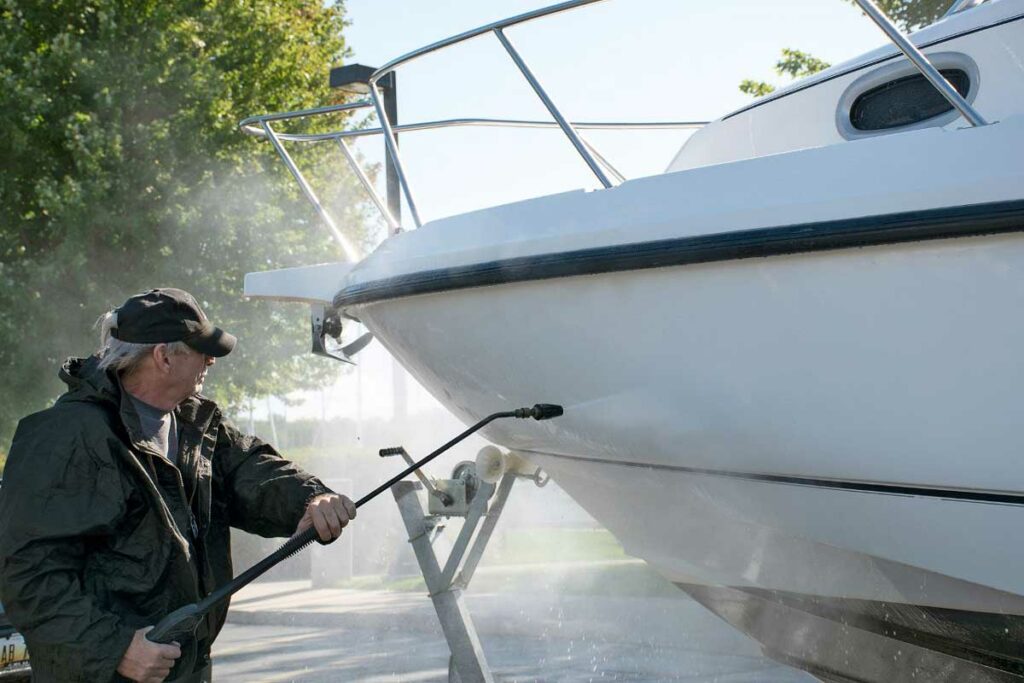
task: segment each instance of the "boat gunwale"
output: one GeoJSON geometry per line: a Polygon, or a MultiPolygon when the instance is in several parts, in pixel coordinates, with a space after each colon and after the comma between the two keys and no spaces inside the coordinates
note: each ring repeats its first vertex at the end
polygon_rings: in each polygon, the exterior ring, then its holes
{"type": "Polygon", "coordinates": [[[965,237],[1024,232],[1024,199],[918,210],[718,233],[609,245],[515,257],[457,266],[419,271],[342,287],[333,299],[333,306],[338,309],[419,295],[514,283],[747,259],[965,237]]]}

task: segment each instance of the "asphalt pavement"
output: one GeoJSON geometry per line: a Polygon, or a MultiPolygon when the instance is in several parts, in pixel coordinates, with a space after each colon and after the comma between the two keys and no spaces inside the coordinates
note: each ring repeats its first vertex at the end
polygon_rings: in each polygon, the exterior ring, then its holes
{"type": "MultiPolygon", "coordinates": [[[[491,669],[497,681],[692,681],[696,683],[811,683],[811,677],[762,657],[756,644],[681,594],[679,598],[568,596],[539,591],[535,593],[468,594],[466,599],[491,669]]],[[[215,681],[224,682],[428,681],[448,681],[448,649],[429,598],[421,593],[310,588],[307,582],[254,583],[234,599],[227,624],[214,649],[215,681]]]]}

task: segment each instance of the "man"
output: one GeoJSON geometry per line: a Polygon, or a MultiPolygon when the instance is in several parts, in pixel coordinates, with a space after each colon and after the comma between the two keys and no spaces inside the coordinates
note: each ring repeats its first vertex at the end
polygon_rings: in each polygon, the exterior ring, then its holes
{"type": "Polygon", "coordinates": [[[286,536],[314,525],[322,542],[335,539],[357,511],[349,499],[335,494],[258,439],[241,434],[200,391],[208,368],[234,348],[236,338],[211,324],[194,298],[180,289],[165,288],[136,295],[101,319],[101,349],[89,359],[69,359],[59,374],[69,388],[52,407],[20,421],[10,451],[0,495],[0,597],[11,620],[26,638],[36,681],[184,681],[198,683],[211,680],[210,647],[224,622],[226,606],[205,617],[193,637],[169,646],[150,643],[144,633],[173,609],[195,602],[232,577],[229,526],[265,536],[286,536]]]}

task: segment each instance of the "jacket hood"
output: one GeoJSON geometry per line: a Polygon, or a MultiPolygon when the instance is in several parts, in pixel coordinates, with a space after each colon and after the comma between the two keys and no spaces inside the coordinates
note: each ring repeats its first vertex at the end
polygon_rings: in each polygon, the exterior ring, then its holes
{"type": "Polygon", "coordinates": [[[101,402],[109,402],[115,405],[120,405],[120,388],[116,378],[113,374],[99,368],[99,359],[96,355],[85,358],[68,358],[62,366],[58,374],[59,378],[68,386],[68,391],[79,399],[89,399],[101,402]]]}

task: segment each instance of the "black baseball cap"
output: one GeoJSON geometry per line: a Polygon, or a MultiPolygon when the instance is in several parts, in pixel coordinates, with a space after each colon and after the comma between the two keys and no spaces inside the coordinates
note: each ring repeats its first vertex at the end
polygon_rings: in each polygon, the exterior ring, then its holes
{"type": "Polygon", "coordinates": [[[152,344],[181,341],[193,349],[208,356],[222,357],[230,353],[236,343],[236,337],[213,325],[209,320],[193,296],[183,290],[175,288],[157,288],[131,297],[116,310],[117,322],[111,333],[112,337],[126,342],[152,344]]]}

